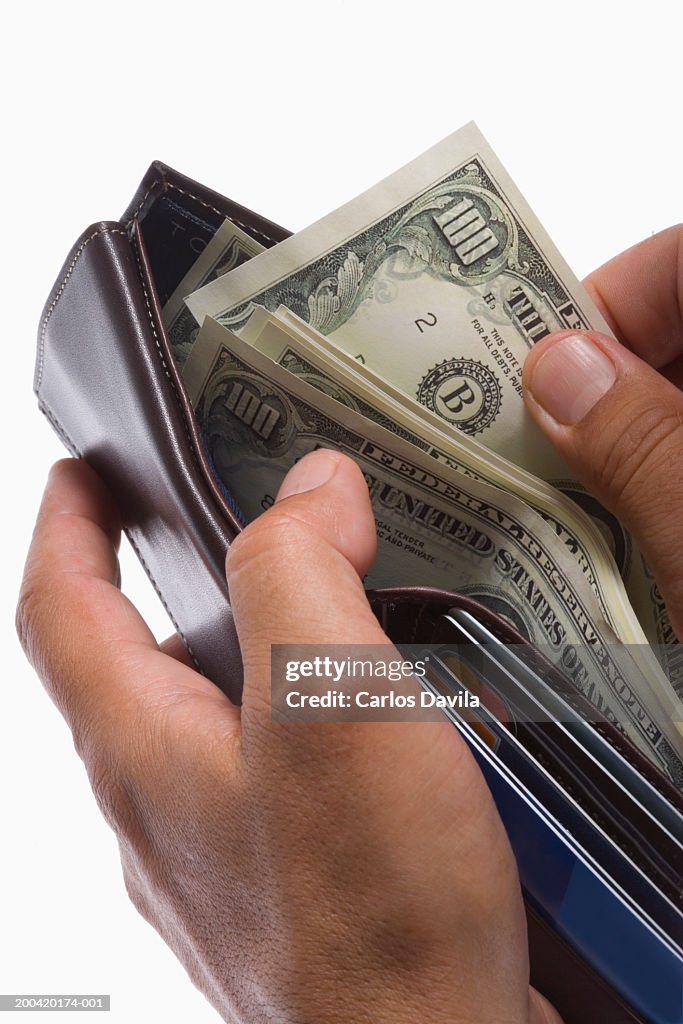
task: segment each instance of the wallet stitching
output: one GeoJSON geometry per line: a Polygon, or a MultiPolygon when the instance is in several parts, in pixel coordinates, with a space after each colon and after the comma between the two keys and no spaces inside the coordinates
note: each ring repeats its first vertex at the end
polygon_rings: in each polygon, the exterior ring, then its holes
{"type": "MultiPolygon", "coordinates": [[[[272,244],[276,244],[276,239],[256,227],[247,224],[235,217],[228,215],[223,211],[212,205],[191,192],[180,187],[166,180],[165,184],[166,188],[171,189],[194,200],[204,207],[222,217],[226,218],[250,234],[259,236],[272,244]]],[[[128,224],[135,220],[151,192],[158,186],[162,179],[158,178],[150,186],[129,219],[128,224]]]]}
{"type": "MultiPolygon", "coordinates": [[[[85,239],[75,254],[57,292],[46,313],[41,330],[37,391],[41,386],[43,374],[45,340],[47,325],[56,306],[64,291],[78,260],[90,241],[102,234],[121,234],[125,236],[126,232],[119,228],[101,228],[85,239]]],[[[183,642],[195,666],[201,672],[201,666],[186,637],[178,625],[156,581],[152,572],[134,539],[130,528],[124,528],[124,532],[132,546],[170,619],[183,642]]],[[[72,453],[83,459],[82,453],[47,403],[41,398],[42,410],[56,431],[65,441],[72,453]]],[[[168,377],[173,382],[163,358],[154,324],[147,293],[143,282],[140,264],[138,259],[138,266],[153,333],[168,377]]]]}
{"type": "MultiPolygon", "coordinates": [[[[124,527],[123,530],[143,567],[156,593],[197,669],[202,672],[200,664],[189,642],[183,632],[179,627],[161,591],[149,566],[144,558],[138,545],[134,539],[132,529],[124,527]]],[[[41,405],[42,410],[58,434],[63,438],[71,452],[82,459],[83,455],[66,430],[47,404],[42,400],[41,405]]]]}
{"type": "Polygon", "coordinates": [[[66,430],[47,404],[41,398],[41,408],[44,414],[48,419],[57,433],[62,437],[70,451],[78,457],[83,458],[82,453],[73,441],[66,430]]]}
{"type": "Polygon", "coordinates": [[[157,178],[150,186],[144,194],[140,202],[131,215],[126,224],[130,225],[136,218],[150,194],[162,180],[161,178],[157,178]]]}
{"type": "Polygon", "coordinates": [[[62,295],[80,257],[89,243],[97,237],[103,234],[127,234],[120,228],[100,228],[85,239],[75,254],[57,291],[47,310],[41,326],[38,359],[38,370],[36,384],[36,389],[38,393],[43,380],[44,364],[45,342],[48,323],[62,295]]]}

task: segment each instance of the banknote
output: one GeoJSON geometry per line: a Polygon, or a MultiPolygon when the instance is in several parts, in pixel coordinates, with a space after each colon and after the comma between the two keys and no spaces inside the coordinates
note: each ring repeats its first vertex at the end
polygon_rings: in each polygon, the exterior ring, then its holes
{"type": "Polygon", "coordinates": [[[437,463],[416,447],[298,379],[213,320],[207,318],[183,370],[184,379],[215,468],[248,521],[272,504],[285,472],[306,452],[329,445],[354,457],[365,475],[377,523],[378,555],[366,581],[369,586],[430,585],[486,597],[493,606],[524,623],[529,638],[548,647],[591,697],[677,785],[683,785],[682,740],[672,721],[671,709],[662,706],[656,682],[643,676],[625,679],[625,647],[619,644],[581,570],[545,521],[518,498],[437,463]]]}
{"type": "Polygon", "coordinates": [[[186,296],[262,252],[265,248],[230,220],[226,219],[167,301],[162,310],[162,318],[177,361],[181,366],[188,356],[198,332],[198,325],[185,303],[186,296]]]}
{"type": "Polygon", "coordinates": [[[188,306],[199,323],[208,314],[239,333],[257,303],[274,312],[282,304],[441,416],[448,424],[479,438],[492,449],[546,480],[566,477],[567,468],[525,415],[521,399],[521,369],[527,349],[554,329],[593,327],[610,330],[475,126],[468,125],[359,197],[231,273],[188,296],[188,306]]]}
{"type": "Polygon", "coordinates": [[[350,203],[230,274],[190,295],[187,304],[199,322],[208,314],[239,333],[257,305],[274,312],[282,304],[338,346],[439,416],[449,430],[464,432],[523,469],[558,487],[593,518],[609,543],[632,604],[650,643],[660,645],[675,639],[662,604],[655,599],[648,570],[626,529],[573,479],[569,469],[528,416],[522,398],[522,365],[529,349],[553,330],[596,328],[610,333],[608,326],[547,235],[476,126],[468,125],[350,203]]]}
{"type": "Polygon", "coordinates": [[[482,482],[504,489],[524,501],[544,518],[567,547],[596,593],[603,613],[623,643],[635,644],[647,642],[629,601],[606,540],[588,516],[556,489],[491,452],[467,435],[447,430],[440,418],[409,398],[369,368],[349,357],[312,328],[283,307],[273,314],[259,306],[239,335],[242,339],[301,379],[408,441],[439,462],[482,482]]]}
{"type": "MultiPolygon", "coordinates": [[[[605,538],[579,506],[555,488],[489,451],[467,435],[447,430],[439,417],[406,396],[387,381],[339,349],[299,318],[282,306],[274,315],[259,306],[239,336],[289,371],[325,393],[402,437],[437,461],[476,479],[514,494],[543,517],[580,567],[597,596],[602,611],[617,636],[629,649],[640,670],[647,676],[658,677],[664,705],[670,703],[670,686],[675,691],[676,699],[671,711],[673,717],[681,708],[680,673],[669,674],[669,657],[681,646],[657,647],[657,654],[664,665],[666,677],[653,669],[654,657],[629,599],[605,538]]],[[[652,582],[653,604],[659,593],[652,582]]],[[[516,626],[523,633],[523,625],[517,621],[516,626]]]]}

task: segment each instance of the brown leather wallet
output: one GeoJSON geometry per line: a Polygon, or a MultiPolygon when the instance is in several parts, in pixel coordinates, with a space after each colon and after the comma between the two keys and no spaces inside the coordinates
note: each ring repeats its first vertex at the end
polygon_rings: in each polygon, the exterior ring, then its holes
{"type": "MultiPolygon", "coordinates": [[[[219,488],[204,451],[197,425],[163,327],[160,309],[226,216],[267,246],[286,238],[289,232],[160,164],[153,163],[121,222],[96,223],[83,233],[68,256],[41,318],[34,385],[41,409],[72,454],[85,458],[105,481],[119,505],[124,530],[197,667],[239,703],[242,682],[240,654],[229,606],[224,570],[225,551],[242,526],[219,488]]],[[[470,599],[425,588],[404,588],[372,593],[372,605],[392,638],[409,642],[419,635],[436,607],[445,612],[453,605],[473,610],[509,642],[523,641],[505,621],[470,599]]]]}
{"type": "MultiPolygon", "coordinates": [[[[39,330],[35,385],[40,407],[71,453],[87,460],[104,480],[118,504],[124,529],[196,666],[234,701],[239,701],[242,682],[241,659],[229,604],[223,565],[226,549],[241,527],[217,483],[202,446],[198,428],[163,327],[159,311],[226,216],[268,247],[286,238],[289,232],[155,161],[120,222],[97,223],[84,232],[70,252],[45,307],[39,330]]],[[[567,1024],[590,1021],[618,1024],[642,1019],[618,998],[604,979],[582,959],[533,910],[529,912],[532,982],[556,1004],[567,1024]]],[[[398,643],[428,642],[438,618],[454,606],[469,611],[506,643],[525,642],[502,618],[465,596],[422,588],[402,588],[369,593],[369,599],[386,632],[398,643]]],[[[632,748],[629,752],[645,775],[678,807],[678,793],[632,748]]],[[[631,746],[609,723],[603,723],[615,744],[626,750],[631,746]]]]}

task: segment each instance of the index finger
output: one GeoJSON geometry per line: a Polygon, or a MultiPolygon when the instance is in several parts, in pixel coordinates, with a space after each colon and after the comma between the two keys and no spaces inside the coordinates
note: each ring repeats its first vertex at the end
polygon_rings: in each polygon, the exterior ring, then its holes
{"type": "Polygon", "coordinates": [[[208,681],[162,652],[141,616],[118,588],[118,566],[116,552],[120,529],[115,505],[102,482],[83,460],[64,460],[53,466],[43,499],[26,564],[17,613],[17,629],[28,656],[71,729],[79,751],[97,728],[98,743],[105,735],[115,744],[144,710],[165,705],[173,693],[214,687],[208,681]]]}
{"type": "Polygon", "coordinates": [[[682,377],[681,364],[677,362],[683,354],[683,225],[678,225],[652,236],[617,256],[587,277],[583,283],[619,340],[656,369],[671,369],[667,376],[682,377]]]}

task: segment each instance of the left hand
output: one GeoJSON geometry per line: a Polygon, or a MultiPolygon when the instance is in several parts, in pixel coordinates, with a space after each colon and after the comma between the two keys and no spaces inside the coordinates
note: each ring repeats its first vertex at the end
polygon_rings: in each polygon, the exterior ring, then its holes
{"type": "Polygon", "coordinates": [[[88,465],[73,460],[58,464],[51,475],[29,555],[18,615],[19,631],[29,656],[70,726],[102,811],[118,837],[127,888],[136,907],[154,925],[225,1020],[373,1024],[547,1024],[560,1019],[529,985],[525,919],[514,858],[486,784],[466,745],[449,723],[274,723],[269,709],[271,643],[362,643],[389,646],[367,602],[360,579],[374,557],[375,531],[366,484],[356,464],[337,453],[318,451],[302,459],[287,476],[274,507],[249,526],[229,549],[227,577],[246,670],[243,703],[240,710],[185,662],[177,642],[159,648],[142,619],[116,587],[118,524],[111,499],[88,465]]]}

